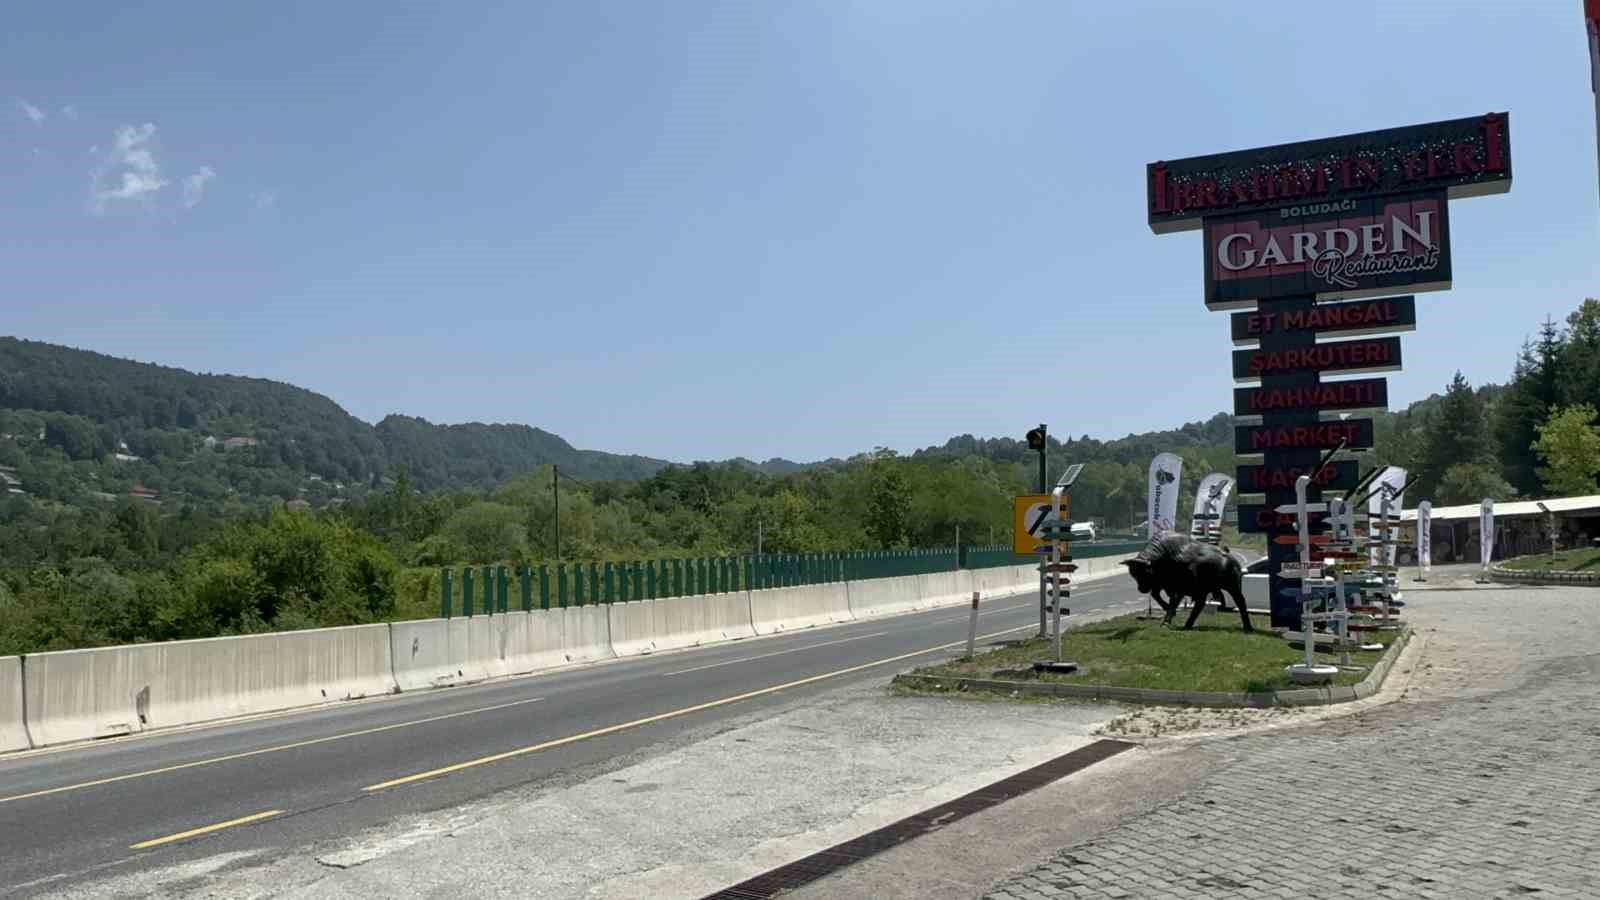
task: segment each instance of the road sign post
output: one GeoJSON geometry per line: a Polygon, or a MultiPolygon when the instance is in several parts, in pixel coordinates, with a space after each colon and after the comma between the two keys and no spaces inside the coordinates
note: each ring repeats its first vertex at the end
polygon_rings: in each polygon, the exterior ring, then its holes
{"type": "Polygon", "coordinates": [[[1070,489],[1083,468],[1083,464],[1075,464],[1068,467],[1049,495],[1025,495],[1014,499],[1014,550],[1019,553],[1047,554],[1047,560],[1040,564],[1041,604],[1041,627],[1048,609],[1054,621],[1051,630],[1055,643],[1053,659],[1034,662],[1034,670],[1063,673],[1076,671],[1076,664],[1062,659],[1061,616],[1071,614],[1062,602],[1070,597],[1070,575],[1076,568],[1070,555],[1070,543],[1073,538],[1070,518],[1070,489]]]}

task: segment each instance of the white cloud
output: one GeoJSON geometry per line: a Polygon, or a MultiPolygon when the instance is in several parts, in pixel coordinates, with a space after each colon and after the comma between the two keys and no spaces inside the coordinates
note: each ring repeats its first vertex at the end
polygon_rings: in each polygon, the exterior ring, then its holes
{"type": "Polygon", "coordinates": [[[36,124],[42,123],[46,117],[46,113],[39,108],[28,102],[19,98],[16,102],[18,106],[28,119],[36,124]]]}
{"type": "Polygon", "coordinates": [[[217,176],[215,172],[210,166],[202,166],[198,171],[184,178],[182,186],[183,202],[185,208],[192,208],[198,204],[202,198],[206,185],[217,176]]]}
{"type": "Polygon", "coordinates": [[[257,209],[270,209],[275,207],[277,200],[277,192],[270,190],[261,190],[250,195],[257,209]]]}
{"type": "Polygon", "coordinates": [[[92,210],[102,212],[109,201],[134,200],[159,190],[169,183],[160,177],[159,168],[150,143],[157,129],[151,122],[138,126],[123,126],[115,131],[113,148],[103,156],[91,172],[92,210]]]}
{"type": "Polygon", "coordinates": [[[76,120],[78,116],[75,106],[71,105],[67,105],[62,107],[61,107],[59,111],[62,116],[70,120],[76,120]]]}

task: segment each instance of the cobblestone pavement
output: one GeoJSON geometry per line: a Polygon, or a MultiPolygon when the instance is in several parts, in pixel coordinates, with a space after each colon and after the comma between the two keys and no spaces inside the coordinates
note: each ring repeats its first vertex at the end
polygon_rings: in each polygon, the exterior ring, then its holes
{"type": "MultiPolygon", "coordinates": [[[[994,900],[1150,897],[1600,897],[1600,653],[1593,653],[1600,628],[1600,588],[1472,588],[1457,581],[1455,590],[1408,591],[1415,625],[1426,639],[1417,669],[1401,700],[1357,714],[1292,729],[1223,739],[1209,745],[1226,751],[1225,762],[1196,789],[992,887],[985,896],[994,900]]],[[[1182,754],[1166,754],[1166,765],[1181,764],[1182,754]]]]}

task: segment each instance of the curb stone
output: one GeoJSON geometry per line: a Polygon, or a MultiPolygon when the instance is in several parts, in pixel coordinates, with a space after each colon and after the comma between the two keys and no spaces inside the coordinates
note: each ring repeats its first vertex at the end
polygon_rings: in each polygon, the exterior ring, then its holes
{"type": "Polygon", "coordinates": [[[1501,565],[1490,565],[1489,575],[1492,580],[1518,584],[1551,585],[1555,586],[1576,585],[1600,586],[1600,572],[1589,572],[1554,570],[1546,571],[1530,571],[1511,569],[1501,565]]]}
{"type": "Polygon", "coordinates": [[[1355,685],[1343,685],[1315,688],[1299,688],[1265,692],[1209,692],[1165,690],[1110,686],[995,680],[905,673],[895,676],[892,683],[915,688],[931,688],[952,691],[977,691],[999,694],[1022,694],[1149,704],[1215,707],[1265,707],[1330,705],[1364,699],[1378,693],[1395,661],[1412,637],[1412,627],[1406,626],[1397,635],[1364,680],[1355,685]]]}

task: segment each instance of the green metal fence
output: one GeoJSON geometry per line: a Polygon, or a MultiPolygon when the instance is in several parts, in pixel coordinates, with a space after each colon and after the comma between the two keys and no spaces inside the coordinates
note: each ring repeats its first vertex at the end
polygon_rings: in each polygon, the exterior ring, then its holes
{"type": "MultiPolygon", "coordinates": [[[[735,591],[796,586],[1035,563],[1039,557],[1013,554],[1009,545],[907,550],[757,555],[547,564],[509,569],[505,566],[461,567],[459,580],[448,566],[440,571],[440,617],[450,618],[459,604],[460,615],[507,613],[514,579],[520,610],[550,609],[735,591]]],[[[1128,554],[1144,547],[1142,542],[1076,542],[1072,551],[1075,558],[1128,554]]]]}

